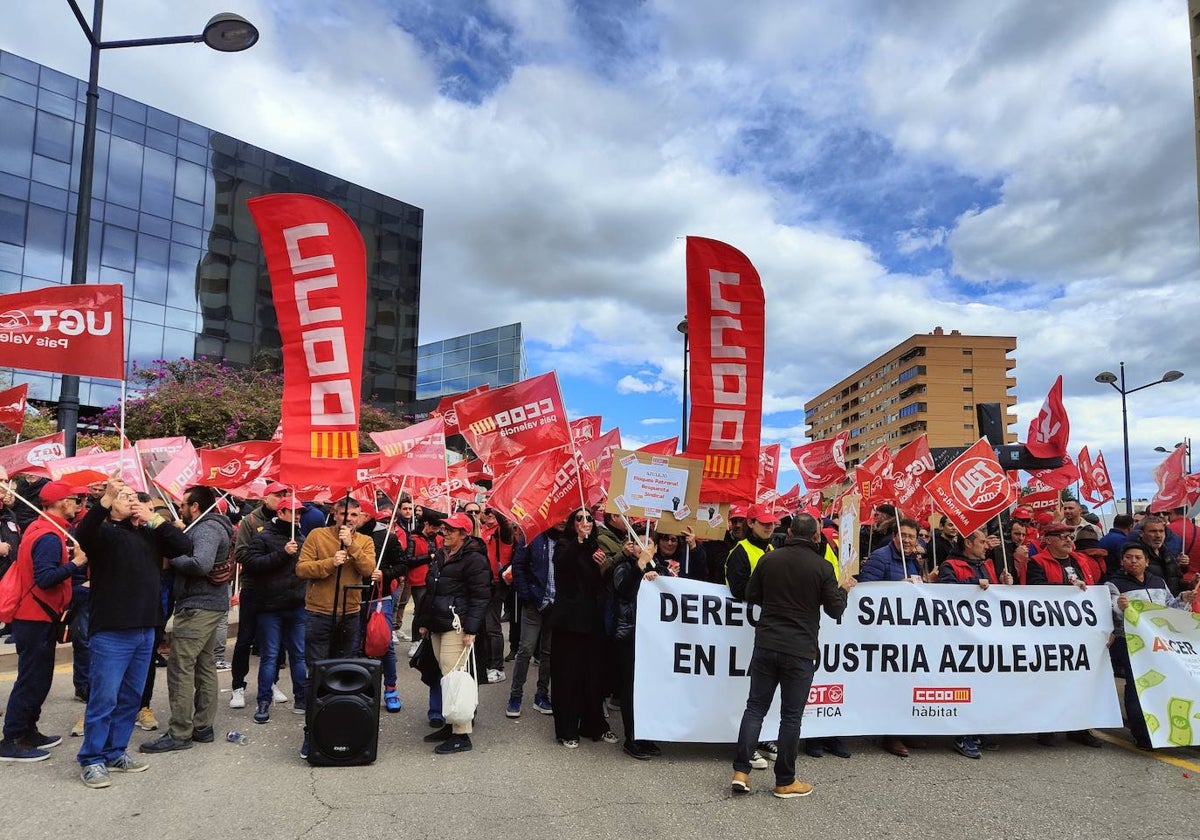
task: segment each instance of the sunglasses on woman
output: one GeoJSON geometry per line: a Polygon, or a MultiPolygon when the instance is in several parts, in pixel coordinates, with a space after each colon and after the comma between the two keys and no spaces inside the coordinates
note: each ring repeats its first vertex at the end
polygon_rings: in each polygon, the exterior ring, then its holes
{"type": "Polygon", "coordinates": [[[594,520],[590,514],[582,513],[580,514],[576,514],[574,518],[574,522],[593,522],[594,520]]]}

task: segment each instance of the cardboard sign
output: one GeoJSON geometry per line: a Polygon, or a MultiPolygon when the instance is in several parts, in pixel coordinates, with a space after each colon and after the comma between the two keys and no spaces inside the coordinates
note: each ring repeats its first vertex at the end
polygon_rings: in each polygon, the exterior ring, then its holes
{"type": "Polygon", "coordinates": [[[664,517],[655,524],[656,531],[665,534],[681,534],[690,526],[696,538],[702,540],[720,540],[724,538],[728,530],[730,504],[726,502],[701,501],[698,507],[683,515],[681,510],[682,518],[670,515],[664,517]]]}
{"type": "Polygon", "coordinates": [[[615,454],[609,493],[608,512],[614,513],[623,512],[628,516],[643,518],[660,518],[664,513],[672,514],[684,507],[695,509],[699,504],[699,489],[703,465],[700,461],[686,458],[658,456],[642,452],[625,452],[619,449],[615,454]],[[620,505],[617,501],[618,497],[624,501],[620,505]]]}
{"type": "Polygon", "coordinates": [[[857,576],[859,570],[860,561],[859,548],[860,524],[860,501],[855,494],[847,494],[843,499],[839,521],[839,528],[838,533],[839,563],[843,575],[857,576]]]}

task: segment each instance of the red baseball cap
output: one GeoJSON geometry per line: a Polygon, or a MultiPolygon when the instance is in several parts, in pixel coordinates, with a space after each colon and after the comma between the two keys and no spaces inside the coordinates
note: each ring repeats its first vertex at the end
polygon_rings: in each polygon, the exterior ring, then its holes
{"type": "Polygon", "coordinates": [[[736,503],[731,503],[729,516],[731,520],[740,518],[741,519],[747,518],[747,508],[744,504],[736,503]]]}
{"type": "Polygon", "coordinates": [[[68,498],[88,495],[89,489],[85,486],[77,486],[61,480],[50,482],[43,486],[38,494],[42,504],[52,504],[68,498]]]}
{"type": "Polygon", "coordinates": [[[441,522],[444,526],[469,533],[473,530],[475,524],[471,517],[464,513],[458,512],[447,517],[441,522]]]}
{"type": "Polygon", "coordinates": [[[266,486],[263,491],[263,495],[277,494],[291,495],[291,490],[289,486],[279,482],[273,482],[266,486]]]}
{"type": "MultiPolygon", "coordinates": [[[[763,523],[773,524],[779,522],[779,517],[770,506],[757,504],[751,506],[746,513],[746,519],[753,520],[763,523]]],[[[731,512],[731,519],[733,515],[731,512]]]]}
{"type": "Polygon", "coordinates": [[[1027,506],[1017,506],[1012,513],[1012,519],[1025,520],[1032,520],[1033,516],[1033,513],[1031,508],[1027,506]]]}
{"type": "Polygon", "coordinates": [[[305,508],[304,503],[293,496],[290,496],[282,500],[281,500],[277,508],[277,511],[282,511],[286,510],[291,511],[299,511],[305,508]]]}

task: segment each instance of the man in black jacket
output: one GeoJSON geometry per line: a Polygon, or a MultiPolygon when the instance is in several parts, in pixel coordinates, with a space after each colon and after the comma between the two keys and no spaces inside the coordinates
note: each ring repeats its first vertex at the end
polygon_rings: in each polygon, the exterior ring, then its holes
{"type": "Polygon", "coordinates": [[[847,574],[838,582],[831,565],[817,548],[821,524],[812,516],[801,512],[793,519],[784,547],[761,556],[745,588],[745,602],[762,606],[750,666],[750,692],[740,726],[731,787],[734,794],[748,793],[751,762],[763,723],[778,686],[781,697],[781,719],[776,762],[774,795],[780,799],[807,796],[813,787],[795,779],[795,762],[802,716],[819,657],[818,636],[821,610],[836,620],[847,608],[846,594],[855,583],[847,574]]]}

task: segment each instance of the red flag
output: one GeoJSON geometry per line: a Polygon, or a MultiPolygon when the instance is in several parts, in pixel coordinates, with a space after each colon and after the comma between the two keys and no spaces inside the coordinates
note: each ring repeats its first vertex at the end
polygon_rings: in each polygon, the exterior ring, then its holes
{"type": "Polygon", "coordinates": [[[586,442],[593,440],[600,436],[602,417],[597,415],[583,417],[570,421],[570,426],[573,439],[578,447],[586,442]]]}
{"type": "Polygon", "coordinates": [[[199,483],[202,470],[200,458],[191,442],[184,438],[185,444],[151,480],[154,485],[177,503],[182,503],[184,491],[189,487],[199,483]]]}
{"type": "Polygon", "coordinates": [[[535,454],[571,444],[571,432],[556,374],[551,372],[513,384],[462,398],[454,404],[462,434],[473,451],[483,460],[493,464],[535,454]]]}
{"type": "Polygon", "coordinates": [[[59,432],[55,434],[20,442],[0,449],[0,470],[10,476],[22,473],[32,475],[48,477],[49,473],[46,467],[50,461],[65,458],[65,433],[59,432]]]}
{"type": "Polygon", "coordinates": [[[26,383],[0,392],[0,424],[6,427],[15,434],[21,434],[25,418],[28,384],[26,383]]]}
{"type": "Polygon", "coordinates": [[[1063,466],[1054,469],[1030,471],[1035,480],[1048,487],[1061,490],[1080,480],[1080,473],[1069,455],[1063,454],[1063,466]]]}
{"type": "Polygon", "coordinates": [[[711,501],[739,501],[755,498],[761,435],[765,339],[765,300],[758,273],[745,255],[728,244],[714,240],[688,236],[687,241],[687,315],[691,364],[689,382],[692,396],[687,456],[704,462],[701,498],[711,501]]]}
{"type": "Polygon", "coordinates": [[[860,521],[867,520],[878,505],[891,500],[891,487],[887,477],[892,467],[892,458],[890,450],[885,446],[881,446],[860,464],[855,467],[856,484],[860,495],[860,521]]]}
{"type": "Polygon", "coordinates": [[[1091,458],[1088,447],[1084,446],[1079,453],[1078,462],[1078,468],[1080,476],[1080,492],[1089,503],[1098,505],[1113,500],[1114,496],[1112,485],[1102,453],[1099,453],[1094,462],[1091,458]]]}
{"type": "Polygon", "coordinates": [[[920,501],[920,495],[926,482],[935,472],[935,464],[928,445],[927,435],[923,434],[900,449],[893,458],[887,477],[890,488],[890,494],[897,507],[910,513],[920,501]]]}
{"type": "Polygon", "coordinates": [[[1148,510],[1158,512],[1186,506],[1188,502],[1187,482],[1185,480],[1185,465],[1186,447],[1181,446],[1175,448],[1162,463],[1155,468],[1153,475],[1158,491],[1152,500],[1148,510]]]}
{"type": "MultiPolygon", "coordinates": [[[[1187,474],[1184,478],[1185,488],[1188,495],[1188,506],[1195,505],[1197,501],[1200,501],[1200,473],[1187,474]]],[[[1193,532],[1196,526],[1192,525],[1193,532]]]]}
{"type": "Polygon", "coordinates": [[[1057,507],[1061,499],[1061,491],[1051,488],[1045,488],[1028,493],[1020,498],[1019,504],[1029,507],[1035,512],[1045,510],[1053,509],[1057,507]]]}
{"type": "Polygon", "coordinates": [[[635,451],[656,455],[673,456],[677,455],[679,436],[669,438],[646,444],[635,451]]]}
{"type": "MultiPolygon", "coordinates": [[[[201,449],[197,451],[201,466],[200,475],[196,483],[211,487],[233,491],[258,479],[274,477],[279,471],[280,444],[269,441],[248,441],[214,449],[201,449]]],[[[354,476],[351,472],[350,480],[346,484],[347,488],[354,483],[354,476]]]]}
{"type": "Polygon", "coordinates": [[[1067,455],[1070,428],[1069,419],[1062,400],[1062,376],[1058,375],[1037,416],[1032,420],[1027,433],[1026,447],[1032,456],[1039,458],[1049,458],[1067,455]]]}
{"type": "Polygon", "coordinates": [[[49,462],[47,466],[51,479],[56,479],[69,474],[85,470],[94,470],[109,476],[118,472],[122,481],[137,493],[147,491],[138,453],[133,447],[121,450],[103,451],[97,453],[59,459],[49,462]]]}
{"type": "Polygon", "coordinates": [[[813,507],[820,509],[823,505],[823,496],[820,490],[813,490],[799,497],[797,503],[797,508],[804,508],[813,507]]]}
{"type": "Polygon", "coordinates": [[[771,502],[774,512],[780,515],[793,515],[801,508],[800,499],[800,484],[796,484],[787,491],[779,495],[771,502]]]}
{"type": "Polygon", "coordinates": [[[359,450],[358,435],[367,296],[365,249],[356,224],[336,205],[310,195],[273,194],[251,199],[247,203],[260,235],[269,271],[283,354],[284,390],[282,405],[282,440],[278,461],[280,481],[293,485],[318,483],[333,487],[350,487],[354,482],[359,450]]]}
{"type": "Polygon", "coordinates": [[[445,423],[445,434],[447,438],[461,433],[457,412],[454,407],[454,402],[489,390],[489,386],[485,384],[467,391],[443,397],[436,408],[430,412],[430,418],[441,417],[445,423]]]}
{"type": "Polygon", "coordinates": [[[391,475],[422,477],[447,480],[445,429],[444,419],[436,417],[399,430],[369,433],[371,438],[380,450],[380,471],[391,475]]]}
{"type": "Polygon", "coordinates": [[[882,445],[858,465],[863,468],[874,474],[885,475],[892,462],[892,455],[887,445],[882,445]]]}
{"type": "Polygon", "coordinates": [[[589,505],[600,503],[606,498],[608,487],[611,482],[613,455],[616,450],[622,448],[621,434],[619,428],[614,428],[593,441],[586,443],[580,447],[580,453],[595,484],[591,489],[591,495],[586,499],[589,505]]]}
{"type": "Polygon", "coordinates": [[[519,465],[497,481],[488,503],[508,513],[530,539],[561,521],[574,509],[580,506],[581,488],[582,457],[569,446],[528,457],[519,465]]]}
{"type": "Polygon", "coordinates": [[[469,478],[466,461],[460,461],[447,467],[447,476],[444,480],[435,478],[418,477],[413,493],[414,504],[441,510],[447,510],[453,501],[467,502],[475,500],[477,490],[469,478]]]}
{"type": "Polygon", "coordinates": [[[790,450],[790,456],[797,466],[800,472],[801,479],[808,490],[820,490],[843,481],[846,476],[844,453],[845,444],[849,438],[849,432],[841,432],[833,438],[814,442],[795,447],[790,450]]]}
{"type": "Polygon", "coordinates": [[[494,473],[488,465],[478,457],[467,462],[465,467],[468,477],[473,484],[477,484],[481,481],[493,481],[495,477],[494,473]]]}
{"type": "MultiPolygon", "coordinates": [[[[761,501],[765,492],[777,493],[777,489],[781,450],[781,444],[775,443],[760,448],[759,459],[759,471],[756,486],[756,498],[761,501]]],[[[777,498],[773,494],[772,499],[777,498]]]]}
{"type": "Polygon", "coordinates": [[[925,488],[933,497],[935,505],[965,534],[975,531],[1012,504],[1015,498],[1004,471],[997,460],[994,451],[986,439],[981,439],[926,483],[925,488]]]}
{"type": "Polygon", "coordinates": [[[0,349],[3,353],[4,365],[9,367],[123,380],[125,368],[124,354],[123,286],[119,284],[90,285],[57,285],[31,291],[0,296],[0,349]]]}

